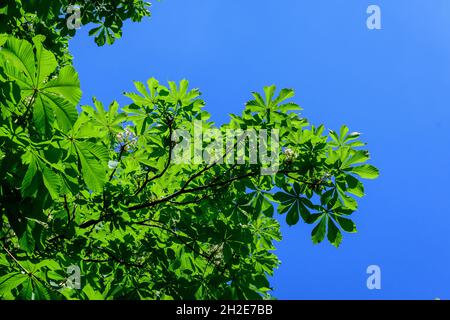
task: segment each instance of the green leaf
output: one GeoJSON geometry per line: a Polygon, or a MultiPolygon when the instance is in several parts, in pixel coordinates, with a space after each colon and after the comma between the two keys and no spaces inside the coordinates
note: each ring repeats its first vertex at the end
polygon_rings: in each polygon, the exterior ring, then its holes
{"type": "MultiPolygon", "coordinates": [[[[33,48],[31,44],[25,40],[18,40],[10,36],[0,51],[0,55],[4,57],[6,61],[6,71],[9,73],[18,74],[10,69],[15,68],[20,71],[25,73],[28,79],[32,80],[35,76],[36,69],[35,65],[33,48]]],[[[32,84],[33,82],[29,83],[32,84]]]]}
{"type": "Polygon", "coordinates": [[[366,165],[368,164],[349,168],[344,170],[358,175],[362,178],[369,179],[375,179],[379,177],[379,170],[373,166],[371,165],[366,165]]]}
{"type": "Polygon", "coordinates": [[[343,143],[344,141],[345,136],[346,136],[349,131],[349,128],[347,126],[343,125],[342,125],[340,129],[340,142],[343,143]]]}
{"type": "Polygon", "coordinates": [[[4,266],[9,267],[10,265],[9,261],[7,260],[6,255],[0,255],[0,266],[4,266]]]}
{"type": "Polygon", "coordinates": [[[326,232],[327,222],[328,216],[326,215],[324,215],[320,221],[312,231],[311,235],[313,243],[316,244],[320,243],[324,240],[326,232]]]}
{"type": "Polygon", "coordinates": [[[0,277],[0,295],[7,293],[16,288],[26,280],[29,278],[28,275],[21,273],[17,272],[13,272],[0,277]]]}
{"type": "Polygon", "coordinates": [[[364,187],[362,183],[357,179],[351,175],[346,175],[345,178],[347,185],[347,189],[346,191],[354,195],[359,197],[363,197],[364,195],[364,187]]]}
{"type": "Polygon", "coordinates": [[[19,40],[10,38],[0,52],[5,60],[5,72],[8,77],[20,86],[22,97],[28,99],[24,105],[28,108],[33,108],[33,118],[37,129],[42,135],[50,136],[53,124],[56,120],[61,129],[68,131],[76,121],[77,115],[76,105],[79,101],[81,97],[80,82],[79,84],[78,76],[73,67],[69,66],[62,67],[58,75],[49,81],[47,78],[56,70],[57,66],[55,56],[49,51],[43,48],[42,42],[42,37],[35,37],[34,39],[36,54],[34,54],[32,45],[24,40],[19,40]]]}
{"type": "Polygon", "coordinates": [[[34,300],[50,300],[51,298],[50,292],[48,288],[47,288],[41,283],[37,281],[34,282],[34,287],[35,289],[33,293],[34,293],[34,300]]]}
{"type": "Polygon", "coordinates": [[[299,216],[298,203],[296,203],[296,204],[292,206],[290,210],[288,212],[286,217],[286,221],[290,227],[291,226],[297,224],[299,220],[299,216]]]}
{"type": "Polygon", "coordinates": [[[83,288],[83,292],[87,297],[90,300],[104,300],[104,299],[101,293],[97,291],[94,290],[90,284],[86,284],[83,288]]]}
{"type": "Polygon", "coordinates": [[[20,248],[30,254],[35,251],[35,244],[36,242],[33,233],[32,226],[31,228],[30,223],[29,221],[25,231],[21,236],[19,239],[20,248]]]}
{"type": "Polygon", "coordinates": [[[274,95],[276,88],[276,86],[274,85],[270,86],[268,86],[264,87],[265,99],[266,103],[266,107],[270,107],[270,103],[272,102],[272,99],[274,95]]]}
{"type": "Polygon", "coordinates": [[[289,89],[285,88],[281,90],[278,96],[274,101],[274,104],[277,105],[284,101],[293,97],[294,97],[295,93],[293,89],[289,89]]]}
{"type": "Polygon", "coordinates": [[[35,45],[37,70],[36,75],[36,83],[39,83],[43,81],[55,70],[57,66],[57,62],[54,55],[49,51],[44,49],[42,43],[42,39],[35,37],[33,41],[35,45]]]}
{"type": "Polygon", "coordinates": [[[283,113],[286,113],[290,111],[298,111],[303,109],[298,105],[294,103],[287,103],[279,106],[279,110],[283,113]]]}
{"type": "Polygon", "coordinates": [[[29,277],[27,281],[23,284],[23,287],[20,293],[20,298],[26,300],[31,300],[35,298],[34,296],[33,289],[33,282],[32,278],[29,277]]]}
{"type": "Polygon", "coordinates": [[[353,211],[357,209],[358,205],[356,201],[356,200],[349,196],[338,186],[337,190],[338,190],[342,202],[345,207],[353,211]]]}
{"type": "Polygon", "coordinates": [[[369,158],[369,154],[367,151],[361,150],[357,150],[359,151],[355,151],[343,164],[344,167],[347,167],[351,165],[366,162],[369,158]]]}
{"type": "Polygon", "coordinates": [[[333,221],[329,218],[328,219],[328,228],[327,237],[329,241],[329,242],[337,248],[338,248],[340,244],[342,241],[342,234],[338,228],[336,226],[333,221]]]}
{"type": "Polygon", "coordinates": [[[296,197],[290,194],[283,192],[277,192],[274,196],[274,200],[281,203],[288,202],[292,202],[296,200],[296,197]]]}
{"type": "Polygon", "coordinates": [[[33,118],[35,125],[37,129],[41,134],[46,136],[50,136],[52,131],[52,125],[55,120],[54,112],[50,105],[46,104],[41,95],[39,95],[35,98],[34,103],[33,118]]]}
{"type": "Polygon", "coordinates": [[[39,184],[40,182],[39,175],[37,175],[37,167],[36,162],[33,157],[32,161],[29,165],[21,185],[21,193],[23,197],[35,197],[39,189],[39,184]]]}
{"type": "Polygon", "coordinates": [[[81,92],[79,79],[77,74],[75,70],[72,66],[64,66],[60,71],[57,78],[54,79],[45,84],[41,87],[41,91],[47,94],[47,98],[50,93],[61,97],[69,102],[73,105],[77,105],[81,98],[82,93],[81,92]]]}
{"type": "Polygon", "coordinates": [[[61,184],[61,181],[57,174],[55,173],[50,169],[46,167],[44,167],[42,173],[43,177],[43,181],[45,186],[49,192],[52,198],[52,199],[57,200],[59,197],[59,192],[61,184]]]}
{"type": "Polygon", "coordinates": [[[107,149],[100,145],[91,144],[86,142],[77,144],[77,152],[81,165],[81,170],[85,181],[88,188],[94,191],[98,192],[102,191],[103,187],[105,183],[105,179],[108,157],[109,155],[107,149]]]}
{"type": "MultiPolygon", "coordinates": [[[[37,96],[34,113],[41,112],[43,113],[38,117],[45,117],[49,124],[51,124],[56,120],[59,126],[64,132],[68,132],[70,130],[77,119],[78,113],[75,106],[66,100],[58,96],[53,94],[42,93],[37,96]]],[[[42,125],[43,119],[36,124],[38,125],[42,125]]]]}
{"type": "Polygon", "coordinates": [[[335,216],[334,217],[335,219],[344,231],[351,233],[353,233],[357,232],[356,226],[354,222],[351,220],[343,217],[335,216]]]}

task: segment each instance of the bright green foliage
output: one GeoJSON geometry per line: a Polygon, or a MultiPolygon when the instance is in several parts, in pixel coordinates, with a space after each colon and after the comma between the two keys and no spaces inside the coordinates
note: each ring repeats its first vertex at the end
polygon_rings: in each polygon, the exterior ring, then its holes
{"type": "MultiPolygon", "coordinates": [[[[67,50],[67,41],[76,32],[66,28],[66,8],[73,3],[81,6],[83,26],[91,22],[97,25],[90,31],[98,45],[111,44],[120,37],[123,20],[139,21],[149,14],[149,4],[139,0],[95,1],[41,1],[7,0],[0,4],[1,31],[11,34],[0,36],[0,298],[7,299],[194,299],[251,299],[270,298],[270,285],[267,279],[278,265],[273,242],[281,240],[279,224],[273,217],[275,211],[286,216],[287,224],[294,225],[301,221],[312,225],[312,241],[320,244],[325,238],[336,247],[340,245],[344,232],[357,232],[350,215],[358,209],[355,198],[364,196],[364,188],[359,178],[374,179],[379,171],[367,163],[369,156],[357,133],[349,133],[347,126],[325,135],[323,126],[314,127],[296,113],[302,109],[290,100],[294,95],[293,90],[265,86],[263,94],[254,93],[241,115],[231,115],[230,123],[217,127],[211,122],[198,90],[189,90],[187,80],[165,86],[150,78],[147,83],[135,82],[136,92],[126,93],[131,103],[121,109],[115,101],[106,107],[94,98],[92,106],[82,106],[80,114],[77,109],[81,94],[78,77],[67,50]],[[279,130],[281,137],[281,159],[277,174],[261,176],[261,165],[249,164],[249,155],[244,156],[247,164],[228,164],[218,161],[207,164],[175,164],[171,153],[180,141],[171,141],[174,130],[182,129],[193,134],[193,120],[202,120],[203,129],[215,129],[224,134],[229,129],[279,130]],[[73,266],[81,268],[81,290],[68,288],[73,266]]],[[[203,145],[194,148],[205,149],[210,141],[206,138],[203,145]]]]}
{"type": "Polygon", "coordinates": [[[376,178],[379,170],[365,163],[370,157],[357,133],[350,133],[346,126],[326,134],[324,126],[314,127],[296,113],[302,108],[288,100],[294,96],[293,90],[283,89],[277,93],[274,86],[266,87],[263,94],[255,93],[241,115],[231,115],[231,122],[216,129],[279,129],[282,149],[279,171],[275,175],[261,176],[261,165],[247,164],[235,165],[217,162],[210,164],[175,164],[170,157],[177,142],[170,142],[175,129],[184,129],[192,133],[192,120],[202,120],[204,129],[216,128],[205,109],[198,90],[189,90],[187,80],[163,86],[153,78],[145,83],[135,82],[136,92],[126,94],[131,103],[121,109],[115,101],[106,108],[94,98],[92,106],[83,106],[80,114],[76,108],[81,95],[77,74],[71,65],[59,66],[54,54],[44,48],[45,39],[41,36],[34,37],[32,43],[9,36],[0,36],[0,220],[0,297],[6,299],[116,299],[120,298],[137,299],[252,299],[269,298],[270,286],[268,279],[280,262],[274,253],[274,241],[281,240],[279,224],[273,217],[275,211],[285,215],[288,225],[304,222],[312,225],[312,241],[320,244],[325,238],[336,247],[340,245],[344,232],[357,232],[350,215],[358,209],[355,197],[364,196],[364,188],[359,178],[376,178]],[[68,266],[81,267],[81,290],[67,288],[68,266]]]}
{"type": "Polygon", "coordinates": [[[55,53],[57,59],[64,64],[68,63],[72,58],[68,51],[68,40],[75,35],[76,30],[69,30],[67,26],[67,18],[71,15],[66,11],[70,5],[77,5],[80,9],[82,26],[93,22],[94,26],[90,31],[90,35],[95,35],[95,42],[100,46],[113,43],[116,39],[121,38],[123,22],[129,19],[135,22],[139,22],[145,17],[150,15],[150,3],[142,0],[1,0],[0,5],[0,33],[6,33],[11,34],[18,38],[30,40],[37,35],[45,35],[45,47],[55,53]]]}

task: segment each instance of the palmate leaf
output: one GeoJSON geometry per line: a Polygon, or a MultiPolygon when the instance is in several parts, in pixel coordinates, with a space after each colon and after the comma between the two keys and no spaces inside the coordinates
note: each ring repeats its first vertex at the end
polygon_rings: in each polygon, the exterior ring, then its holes
{"type": "Polygon", "coordinates": [[[105,183],[106,172],[108,168],[108,162],[110,159],[109,151],[107,147],[98,140],[99,135],[98,130],[94,128],[90,119],[84,112],[78,119],[66,137],[61,146],[67,153],[67,159],[71,156],[78,160],[78,165],[81,169],[81,174],[87,186],[90,191],[99,192],[101,191],[105,183]]]}
{"type": "Polygon", "coordinates": [[[353,132],[349,133],[349,129],[346,125],[342,125],[340,129],[339,134],[336,132],[332,130],[330,130],[330,136],[332,140],[332,141],[329,146],[336,147],[342,147],[346,146],[353,147],[361,147],[365,145],[366,144],[362,142],[357,140],[360,136],[362,134],[358,132],[353,132]]]}
{"type": "Polygon", "coordinates": [[[21,90],[21,95],[24,100],[24,105],[28,108],[33,107],[33,118],[36,127],[41,134],[48,136],[50,133],[55,121],[57,121],[60,129],[67,132],[72,126],[77,118],[76,104],[80,101],[81,93],[78,77],[73,67],[67,66],[61,68],[58,75],[48,81],[48,77],[54,73],[57,67],[55,56],[43,47],[42,42],[44,39],[41,35],[33,38],[36,54],[34,54],[32,45],[24,40],[20,40],[10,37],[0,51],[1,63],[4,67],[5,73],[9,78],[17,83],[21,90]]]}
{"type": "Polygon", "coordinates": [[[285,88],[279,91],[278,96],[274,97],[276,90],[276,86],[273,85],[264,87],[264,98],[257,92],[252,93],[254,99],[246,103],[246,108],[252,112],[255,112],[261,114],[268,115],[272,112],[279,112],[286,113],[290,111],[301,110],[303,109],[296,104],[291,102],[284,102],[293,97],[294,97],[295,93],[293,89],[285,88]]]}
{"type": "Polygon", "coordinates": [[[37,197],[41,185],[43,184],[48,191],[52,199],[58,199],[60,194],[61,180],[57,173],[53,172],[51,168],[48,167],[46,163],[39,158],[35,152],[27,151],[22,157],[23,163],[28,164],[28,168],[22,181],[21,188],[21,193],[23,197],[37,197]]]}
{"type": "MultiPolygon", "coordinates": [[[[352,233],[356,232],[356,227],[353,221],[347,218],[342,217],[342,214],[348,214],[356,210],[357,204],[354,199],[345,194],[345,191],[340,187],[341,183],[338,183],[336,187],[329,190],[322,194],[321,199],[321,205],[315,205],[308,199],[302,196],[301,191],[301,187],[297,182],[290,186],[284,187],[284,192],[277,192],[273,197],[276,202],[279,202],[278,211],[281,214],[287,213],[286,220],[289,226],[297,224],[301,216],[306,224],[313,224],[319,221],[312,230],[311,235],[312,242],[315,244],[321,243],[326,237],[331,244],[338,248],[342,240],[342,233],[339,227],[346,232],[352,233]],[[317,209],[321,211],[316,213],[311,213],[309,209],[317,209]],[[326,211],[324,207],[330,208],[326,211]]],[[[359,186],[353,186],[354,189],[348,190],[345,181],[343,185],[347,191],[354,193],[359,193],[359,186]]],[[[359,182],[356,178],[346,175],[351,178],[352,183],[359,182]]]]}
{"type": "Polygon", "coordinates": [[[122,30],[116,25],[115,24],[108,26],[103,23],[101,25],[90,30],[89,33],[90,36],[95,35],[95,41],[98,46],[103,46],[106,42],[108,45],[112,45],[114,43],[116,39],[118,39],[122,37],[122,30]]]}
{"type": "Polygon", "coordinates": [[[278,206],[278,213],[282,214],[287,213],[286,217],[286,221],[290,227],[291,226],[297,224],[301,216],[304,222],[310,224],[316,220],[314,215],[311,214],[309,209],[314,207],[311,201],[302,196],[300,191],[300,187],[298,183],[294,183],[292,186],[288,186],[284,191],[286,192],[277,192],[274,196],[274,200],[280,203],[278,206]]]}
{"type": "MultiPolygon", "coordinates": [[[[175,105],[179,103],[183,106],[187,106],[191,104],[194,100],[200,96],[200,93],[198,89],[195,89],[188,91],[189,82],[185,79],[180,81],[178,87],[175,82],[171,81],[169,83],[169,94],[166,99],[166,101],[175,105]]],[[[167,90],[165,87],[161,86],[161,90],[167,90]]]]}
{"type": "Polygon", "coordinates": [[[91,120],[92,124],[98,131],[100,136],[105,137],[109,135],[114,136],[119,132],[124,130],[122,124],[127,120],[126,113],[118,112],[119,108],[119,104],[115,101],[114,101],[109,105],[108,110],[105,110],[103,103],[94,98],[93,99],[95,109],[90,106],[83,106],[82,108],[83,112],[89,116],[91,120]]]}
{"type": "MultiPolygon", "coordinates": [[[[56,120],[61,130],[67,133],[73,125],[76,120],[78,115],[77,111],[69,101],[61,98],[62,97],[49,93],[43,92],[37,96],[34,107],[34,113],[33,115],[38,127],[49,126],[51,127],[55,120],[56,120]]],[[[42,132],[46,132],[43,129],[42,132]]]]}
{"type": "Polygon", "coordinates": [[[313,243],[316,244],[321,243],[325,238],[327,236],[328,241],[337,248],[339,247],[341,243],[343,238],[342,234],[341,229],[346,232],[351,233],[357,232],[356,226],[354,222],[347,218],[343,217],[339,214],[327,213],[323,213],[321,214],[317,214],[315,218],[316,220],[320,219],[319,223],[313,228],[311,235],[313,243]]]}

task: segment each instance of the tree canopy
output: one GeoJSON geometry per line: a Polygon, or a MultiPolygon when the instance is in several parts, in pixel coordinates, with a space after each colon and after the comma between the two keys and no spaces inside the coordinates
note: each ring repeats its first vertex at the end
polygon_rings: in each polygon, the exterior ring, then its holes
{"type": "MultiPolygon", "coordinates": [[[[351,132],[346,125],[335,131],[312,125],[300,115],[301,108],[292,101],[294,90],[266,86],[260,93],[254,92],[240,115],[231,114],[229,123],[218,126],[212,122],[199,90],[190,88],[187,80],[162,84],[153,78],[135,84],[135,92],[126,93],[130,104],[121,107],[114,101],[107,106],[93,97],[92,104],[78,107],[82,93],[77,73],[71,63],[66,41],[76,32],[65,28],[64,7],[77,3],[83,8],[82,22],[96,24],[92,32],[98,45],[110,44],[122,35],[120,29],[124,20],[138,21],[149,14],[149,4],[142,1],[108,1],[108,9],[103,11],[100,5],[103,1],[31,1],[9,0],[0,6],[1,21],[0,54],[0,299],[266,299],[271,298],[268,278],[279,264],[273,242],[281,240],[280,227],[274,214],[284,215],[289,226],[301,222],[311,225],[311,237],[314,244],[327,240],[338,248],[344,234],[357,232],[350,215],[357,210],[356,198],[365,195],[361,179],[372,179],[378,177],[378,170],[367,162],[370,156],[358,132],[351,132]],[[275,146],[279,162],[273,174],[262,174],[265,164],[252,162],[249,151],[242,155],[240,161],[225,161],[226,157],[237,157],[229,146],[221,146],[222,156],[198,163],[175,161],[176,149],[185,141],[173,135],[181,130],[195,136],[193,122],[200,123],[202,131],[225,134],[231,130],[265,130],[279,135],[278,143],[272,138],[259,143],[270,149],[275,146]],[[68,269],[79,268],[81,276],[80,291],[70,286],[68,269]]],[[[188,144],[188,150],[205,150],[214,139],[206,135],[200,145],[188,144]]],[[[231,146],[235,147],[241,142],[237,134],[231,146]]]]}

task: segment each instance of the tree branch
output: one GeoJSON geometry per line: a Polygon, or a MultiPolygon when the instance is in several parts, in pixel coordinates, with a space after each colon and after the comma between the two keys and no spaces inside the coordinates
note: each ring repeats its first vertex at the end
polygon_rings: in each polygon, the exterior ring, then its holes
{"type": "MultiPolygon", "coordinates": [[[[120,147],[120,150],[118,158],[118,163],[120,163],[122,157],[124,152],[125,152],[125,148],[126,144],[120,147]]],[[[114,176],[115,173],[119,164],[113,169],[113,170],[110,176],[108,181],[110,182],[114,176]]]]}
{"type": "Polygon", "coordinates": [[[70,224],[71,220],[71,216],[67,201],[67,197],[68,196],[64,195],[64,209],[66,210],[67,214],[68,224],[70,224]]]}
{"type": "Polygon", "coordinates": [[[245,178],[259,175],[261,173],[258,171],[231,178],[228,180],[220,182],[202,186],[187,189],[187,185],[195,178],[194,176],[198,176],[198,173],[189,179],[180,190],[166,197],[149,202],[142,204],[130,207],[127,211],[133,211],[151,207],[162,203],[167,202],[183,194],[196,192],[211,188],[225,186],[235,181],[240,180],[245,178]]]}

